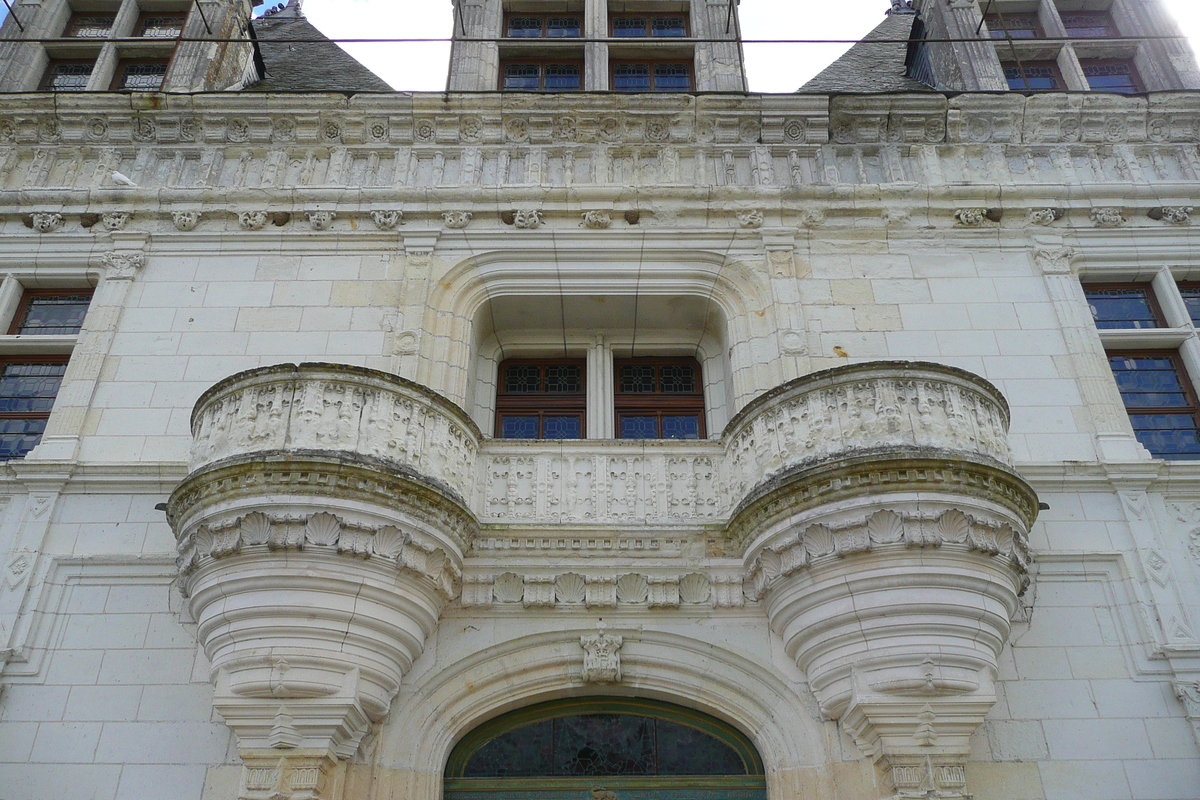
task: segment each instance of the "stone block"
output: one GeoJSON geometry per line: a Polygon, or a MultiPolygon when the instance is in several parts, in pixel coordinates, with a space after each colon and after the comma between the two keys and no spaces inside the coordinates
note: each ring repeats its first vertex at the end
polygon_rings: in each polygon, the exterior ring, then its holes
{"type": "Polygon", "coordinates": [[[1141,719],[1046,719],[1043,725],[1052,758],[1063,761],[1145,759],[1152,758],[1152,750],[1141,719]]]}
{"type": "Polygon", "coordinates": [[[1108,762],[1098,761],[1047,761],[1038,764],[1046,800],[1132,800],[1132,796],[1122,764],[1118,761],[1108,762]]]}
{"type": "Polygon", "coordinates": [[[1020,763],[998,764],[982,762],[969,762],[966,767],[966,793],[973,795],[974,800],[1041,800],[1044,796],[1040,773],[1037,765],[1020,763]]]}
{"type": "Polygon", "coordinates": [[[30,763],[52,763],[56,764],[79,763],[92,763],[104,724],[96,722],[44,722],[39,725],[38,733],[30,757],[30,763]]]}
{"type": "Polygon", "coordinates": [[[992,757],[997,761],[1035,761],[1049,759],[1049,751],[1040,722],[1035,720],[988,720],[983,724],[987,731],[992,757]]]}
{"type": "MultiPolygon", "coordinates": [[[[206,767],[199,765],[152,765],[130,764],[123,767],[116,795],[116,800],[151,800],[151,798],[172,798],[172,800],[199,800],[204,790],[206,767]]],[[[230,793],[228,797],[236,796],[230,793]]]]}
{"type": "Polygon", "coordinates": [[[70,721],[126,721],[134,718],[137,714],[143,691],[142,686],[76,686],[72,687],[63,718],[70,721]]]}

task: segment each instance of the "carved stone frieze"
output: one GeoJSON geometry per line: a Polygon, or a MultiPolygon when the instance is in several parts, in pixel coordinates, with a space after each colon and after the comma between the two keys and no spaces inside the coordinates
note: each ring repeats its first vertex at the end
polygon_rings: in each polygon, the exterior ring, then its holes
{"type": "Polygon", "coordinates": [[[1183,226],[1190,224],[1190,217],[1194,208],[1190,206],[1163,206],[1165,207],[1153,208],[1147,214],[1151,219],[1164,221],[1170,224],[1183,226]]]}
{"type": "Polygon", "coordinates": [[[30,215],[31,219],[31,227],[39,233],[50,233],[55,232],[61,229],[65,223],[64,217],[61,213],[53,212],[34,212],[30,215]]]}
{"type": "Polygon", "coordinates": [[[710,606],[715,607],[741,606],[745,603],[741,576],[723,576],[722,580],[736,582],[736,592],[727,592],[719,596],[713,589],[713,580],[708,575],[694,572],[681,575],[646,574],[633,572],[598,574],[589,569],[586,575],[573,572],[551,575],[540,573],[524,575],[514,572],[507,572],[497,576],[482,574],[469,574],[462,580],[472,588],[462,590],[462,606],[469,606],[578,609],[581,605],[588,608],[622,606],[667,609],[710,606]]]}
{"type": "Polygon", "coordinates": [[[1061,209],[1053,208],[1034,208],[1028,210],[1026,217],[1027,223],[1032,225],[1049,226],[1063,217],[1063,213],[1061,209]]]}
{"type": "Polygon", "coordinates": [[[612,219],[611,212],[604,210],[591,210],[582,213],[582,223],[585,227],[593,229],[606,229],[610,227],[612,223],[612,219]]]}
{"type": "Polygon", "coordinates": [[[178,231],[185,232],[194,230],[197,226],[201,218],[201,213],[196,211],[176,211],[171,213],[172,222],[178,231]]]}
{"type": "Polygon", "coordinates": [[[1124,226],[1127,222],[1127,220],[1122,209],[1115,207],[1100,207],[1089,210],[1089,216],[1095,226],[1102,228],[1115,228],[1124,226]]]}
{"type": "Polygon", "coordinates": [[[239,225],[243,230],[252,231],[257,231],[264,228],[269,218],[267,212],[261,211],[250,211],[238,213],[238,219],[239,225]]]}
{"type": "Polygon", "coordinates": [[[101,223],[103,228],[108,231],[113,232],[123,230],[134,215],[130,212],[116,211],[118,212],[105,212],[101,214],[101,223]]]}
{"type": "Polygon", "coordinates": [[[984,208],[966,208],[956,210],[953,214],[956,224],[965,227],[979,227],[985,224],[988,220],[988,210],[984,208]]]}
{"type": "Polygon", "coordinates": [[[580,636],[580,644],[584,651],[582,673],[582,678],[585,683],[620,683],[622,679],[620,653],[625,637],[606,634],[604,624],[600,623],[596,634],[580,636]]]}
{"type": "Polygon", "coordinates": [[[145,263],[145,255],[139,251],[114,251],[103,254],[100,259],[106,270],[106,276],[111,279],[132,279],[141,269],[145,263]]]}
{"type": "Polygon", "coordinates": [[[403,223],[403,212],[396,210],[378,210],[370,212],[370,217],[378,230],[391,230],[403,223]]]}
{"type": "Polygon", "coordinates": [[[513,226],[520,229],[534,229],[541,226],[543,223],[542,211],[537,209],[518,209],[513,212],[513,226]]]}
{"type": "Polygon", "coordinates": [[[337,216],[335,212],[329,211],[314,211],[305,213],[310,226],[315,231],[323,231],[328,230],[337,216]]]}
{"type": "Polygon", "coordinates": [[[1070,247],[1052,247],[1050,248],[1037,248],[1034,252],[1035,263],[1044,274],[1070,274],[1076,251],[1070,247]]]}
{"type": "Polygon", "coordinates": [[[447,211],[442,214],[444,222],[447,228],[456,229],[465,229],[473,218],[473,213],[465,211],[447,211]]]}
{"type": "Polygon", "coordinates": [[[740,227],[754,229],[760,228],[763,226],[765,219],[763,211],[759,209],[748,209],[737,212],[736,216],[740,227]]]}

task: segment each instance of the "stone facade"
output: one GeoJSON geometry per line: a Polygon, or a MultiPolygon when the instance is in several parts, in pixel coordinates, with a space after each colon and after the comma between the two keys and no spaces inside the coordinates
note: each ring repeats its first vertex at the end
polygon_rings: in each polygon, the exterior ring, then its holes
{"type": "Polygon", "coordinates": [[[79,335],[0,335],[0,356],[70,356],[41,444],[0,469],[0,797],[218,800],[437,800],[453,744],[495,715],[548,700],[597,696],[663,699],[710,714],[746,733],[764,760],[768,799],[1195,800],[1200,772],[1200,465],[1153,458],[1134,435],[1104,349],[1177,352],[1193,381],[1200,380],[1200,341],[1178,285],[1200,274],[1191,219],[1200,177],[1200,96],[1195,94],[585,95],[83,94],[0,95],[0,321],[7,325],[28,290],[95,287],[79,335]],[[497,365],[506,358],[569,356],[587,364],[586,438],[573,441],[495,439],[497,365]],[[703,369],[705,440],[616,439],[614,357],[693,356],[703,369]],[[1116,281],[1151,286],[1167,325],[1097,332],[1082,286],[1116,281]]]}

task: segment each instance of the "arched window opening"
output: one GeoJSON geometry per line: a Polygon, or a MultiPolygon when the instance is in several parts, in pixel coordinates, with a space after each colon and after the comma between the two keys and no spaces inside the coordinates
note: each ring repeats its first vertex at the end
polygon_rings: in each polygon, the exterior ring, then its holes
{"type": "Polygon", "coordinates": [[[749,739],[723,722],[690,709],[645,700],[592,698],[540,704],[505,715],[486,723],[467,735],[452,752],[446,771],[445,800],[478,800],[484,797],[508,800],[587,800],[601,792],[613,793],[621,800],[765,800],[765,779],[761,760],[749,739]]]}

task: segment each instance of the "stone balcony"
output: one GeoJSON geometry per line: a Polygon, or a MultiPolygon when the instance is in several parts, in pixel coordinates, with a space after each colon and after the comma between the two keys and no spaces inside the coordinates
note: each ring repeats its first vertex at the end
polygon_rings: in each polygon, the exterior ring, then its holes
{"type": "MultiPolygon", "coordinates": [[[[248,764],[283,746],[308,754],[328,770],[353,753],[371,721],[385,717],[402,678],[434,632],[443,606],[458,597],[473,543],[531,532],[671,532],[676,541],[704,540],[706,555],[743,562],[741,575],[722,575],[721,594],[758,601],[830,717],[842,719],[864,750],[889,763],[899,791],[914,779],[954,798],[968,739],[994,701],[993,671],[1026,580],[1027,532],[1037,512],[1037,498],[1012,468],[1007,442],[1008,407],[993,386],[968,372],[935,364],[879,361],[815,373],[771,390],[741,410],[718,439],[699,441],[485,441],[464,411],[422,386],[372,370],[329,364],[281,365],[236,374],[203,394],[193,416],[193,471],[171,498],[170,515],[178,537],[182,578],[217,685],[217,708],[237,733],[248,764]]],[[[472,578],[470,605],[490,605],[493,588],[472,578]]],[[[686,595],[707,598],[706,575],[692,574],[686,595]]],[[[536,606],[548,606],[554,580],[541,576],[536,606]]],[[[505,596],[529,598],[506,574],[505,596]]],[[[573,576],[576,591],[597,576],[573,576]]]]}

